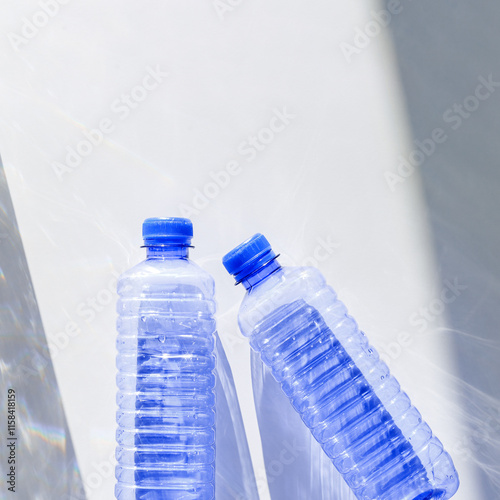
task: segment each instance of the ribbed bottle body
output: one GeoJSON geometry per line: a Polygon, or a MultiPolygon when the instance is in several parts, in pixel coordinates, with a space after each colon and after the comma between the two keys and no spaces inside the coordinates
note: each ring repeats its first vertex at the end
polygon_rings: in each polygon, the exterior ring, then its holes
{"type": "Polygon", "coordinates": [[[214,353],[215,333],[213,279],[188,259],[150,259],[123,275],[118,282],[117,361],[118,408],[117,415],[117,437],[116,498],[120,500],[157,499],[211,500],[215,498],[215,357],[214,353]]]}
{"type": "Polygon", "coordinates": [[[264,363],[268,366],[304,422],[342,475],[359,500],[412,500],[449,499],[458,489],[458,477],[450,457],[408,398],[353,319],[317,270],[313,268],[284,268],[250,290],[243,303],[240,313],[240,326],[244,334],[249,336],[252,347],[259,352],[264,363]]]}

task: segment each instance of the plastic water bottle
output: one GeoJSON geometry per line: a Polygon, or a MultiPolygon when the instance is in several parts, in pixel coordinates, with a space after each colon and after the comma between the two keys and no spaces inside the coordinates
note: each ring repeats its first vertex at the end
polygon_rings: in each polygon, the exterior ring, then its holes
{"type": "Polygon", "coordinates": [[[120,500],[210,500],[215,498],[214,468],[215,464],[215,356],[214,283],[212,277],[187,258],[193,234],[191,220],[179,218],[151,218],[143,223],[144,246],[147,250],[147,259],[122,275],[118,282],[118,301],[117,378],[118,392],[116,468],[116,498],[120,500]]]}
{"type": "Polygon", "coordinates": [[[239,313],[240,329],[268,367],[309,429],[359,500],[446,500],[453,496],[459,485],[458,476],[450,457],[398,384],[356,323],[317,269],[310,267],[281,267],[265,236],[257,234],[234,249],[223,258],[223,265],[247,291],[239,313]]]}

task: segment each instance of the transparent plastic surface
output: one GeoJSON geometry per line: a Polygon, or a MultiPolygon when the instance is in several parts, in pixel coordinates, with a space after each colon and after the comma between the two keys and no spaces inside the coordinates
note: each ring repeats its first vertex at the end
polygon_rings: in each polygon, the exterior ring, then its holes
{"type": "Polygon", "coordinates": [[[216,500],[231,500],[258,499],[259,496],[252,463],[233,377],[222,343],[217,334],[216,339],[216,407],[216,455],[216,500]]]}
{"type": "Polygon", "coordinates": [[[118,284],[118,300],[117,379],[118,388],[117,437],[116,498],[120,500],[143,499],[163,499],[210,500],[215,498],[215,354],[214,285],[212,277],[188,259],[187,255],[174,257],[165,255],[166,249],[157,253],[149,252],[149,258],[120,277],[118,284]]]}
{"type": "Polygon", "coordinates": [[[313,268],[279,268],[249,290],[241,306],[239,318],[240,328],[281,386],[295,409],[359,500],[445,500],[451,498],[458,488],[458,476],[450,457],[408,398],[359,328],[331,287],[327,286],[320,272],[313,268]]]}
{"type": "Polygon", "coordinates": [[[263,364],[258,353],[252,350],[251,354],[253,391],[265,464],[265,470],[271,499],[298,500],[302,499],[323,500],[354,500],[354,495],[300,418],[298,414],[291,405],[267,366],[263,364]]]}

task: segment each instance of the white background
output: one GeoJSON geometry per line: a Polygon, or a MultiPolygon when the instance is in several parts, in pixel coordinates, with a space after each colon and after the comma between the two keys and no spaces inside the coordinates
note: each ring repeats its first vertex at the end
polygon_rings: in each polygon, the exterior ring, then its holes
{"type": "Polygon", "coordinates": [[[440,333],[447,320],[445,314],[433,314],[422,333],[411,318],[437,301],[446,285],[437,278],[418,173],[411,174],[392,190],[385,172],[395,171],[399,155],[409,155],[410,135],[391,42],[386,29],[373,36],[367,46],[348,61],[340,44],[353,41],[357,28],[364,29],[380,5],[375,1],[363,3],[244,0],[221,13],[210,1],[69,1],[34,29],[27,26],[41,9],[36,1],[9,2],[2,14],[1,151],[58,380],[84,483],[91,499],[111,499],[114,479],[108,476],[95,488],[87,479],[114,452],[115,372],[114,290],[116,275],[142,259],[140,227],[145,217],[190,215],[196,228],[192,258],[215,276],[219,309],[219,331],[235,376],[256,474],[262,476],[264,468],[251,389],[248,345],[237,332],[236,312],[244,290],[236,288],[220,263],[222,255],[255,232],[265,233],[286,264],[316,263],[342,298],[438,436],[453,455],[462,483],[456,500],[478,499],[474,469],[463,454],[453,454],[464,438],[452,356],[445,336],[440,333]],[[89,150],[81,141],[104,120],[113,130],[89,150]],[[277,110],[293,115],[283,130],[270,136],[266,129],[277,110]],[[69,148],[89,152],[76,166],[62,170],[69,148]],[[168,73],[150,90],[138,89],[149,72],[168,73]],[[258,133],[267,142],[255,155],[241,152],[258,133]],[[408,345],[401,345],[401,332],[410,333],[408,345]],[[221,174],[232,161],[231,175],[221,174]]]}

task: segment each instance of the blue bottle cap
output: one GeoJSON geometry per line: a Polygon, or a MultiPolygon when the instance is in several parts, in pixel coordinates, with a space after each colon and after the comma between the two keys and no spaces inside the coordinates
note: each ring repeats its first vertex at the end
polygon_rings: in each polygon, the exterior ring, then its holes
{"type": "Polygon", "coordinates": [[[149,218],[144,221],[142,229],[143,237],[145,246],[179,245],[180,246],[190,246],[193,235],[193,228],[192,223],[189,219],[183,218],[169,217],[171,218],[149,218]]]}
{"type": "Polygon", "coordinates": [[[250,275],[277,257],[268,241],[262,234],[258,233],[242,243],[228,253],[223,258],[223,264],[227,271],[234,276],[237,282],[241,282],[246,277],[250,275]]]}

